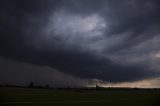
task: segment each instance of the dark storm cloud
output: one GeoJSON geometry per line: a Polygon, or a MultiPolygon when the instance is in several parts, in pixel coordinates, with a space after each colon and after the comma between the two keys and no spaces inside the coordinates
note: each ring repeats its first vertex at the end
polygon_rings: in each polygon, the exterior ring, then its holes
{"type": "MultiPolygon", "coordinates": [[[[137,57],[142,56],[139,54],[147,54],[141,52],[134,48],[149,39],[153,38],[159,34],[160,16],[158,13],[160,10],[159,6],[160,2],[157,0],[124,0],[118,1],[114,0],[110,1],[104,0],[60,0],[31,0],[27,1],[17,0],[2,0],[0,4],[0,24],[1,22],[0,31],[0,55],[2,56],[20,61],[41,65],[48,65],[69,74],[84,78],[95,78],[103,80],[116,82],[121,81],[128,81],[139,80],[159,76],[159,71],[150,69],[145,62],[140,64],[129,64],[123,65],[112,60],[109,56],[117,57],[123,63],[122,59],[130,61],[132,57],[124,58],[133,53],[137,53],[137,57]],[[77,17],[77,15],[87,16],[89,14],[100,14],[104,19],[107,25],[109,25],[108,30],[104,29],[103,37],[98,37],[98,39],[102,39],[105,41],[98,40],[98,46],[96,42],[96,48],[103,47],[102,52],[90,51],[89,42],[95,42],[87,37],[87,41],[82,41],[78,39],[76,43],[72,41],[73,44],[69,44],[64,37],[66,33],[62,33],[61,26],[60,29],[60,33],[62,37],[48,37],[51,35],[55,35],[52,31],[48,33],[44,30],[48,29],[48,24],[50,24],[50,17],[52,17],[54,13],[58,12],[58,16],[66,16],[66,13],[60,12],[62,10],[67,11],[67,18],[70,22],[70,15],[75,17],[74,19],[78,19],[79,23],[74,25],[79,25],[81,22],[81,18],[77,17]],[[119,44],[114,45],[116,38],[122,38],[124,33],[129,32],[123,40],[119,44]],[[89,50],[88,50],[82,48],[89,47],[89,50]],[[78,45],[81,43],[85,44],[82,46],[78,45]],[[112,45],[108,48],[107,47],[108,45],[112,45]],[[124,56],[121,56],[121,52],[124,56]]],[[[82,30],[78,30],[77,36],[81,34],[82,30]]],[[[90,16],[94,19],[97,19],[97,16],[90,16]]],[[[68,33],[67,36],[73,34],[75,33],[68,33]]],[[[149,52],[150,52],[156,49],[150,49],[149,52]]],[[[76,40],[71,37],[70,39],[76,40]]],[[[88,32],[84,34],[88,35],[88,32]]],[[[156,50],[159,48],[158,46],[156,50]]],[[[100,23],[101,26],[101,20],[100,23]]]]}
{"type": "Polygon", "coordinates": [[[46,66],[40,66],[32,64],[25,63],[11,60],[0,57],[1,70],[3,70],[3,73],[0,74],[0,84],[7,85],[5,84],[15,85],[19,85],[28,86],[29,83],[32,82],[37,86],[44,86],[47,84],[48,84],[52,87],[65,87],[69,86],[76,87],[83,86],[87,84],[89,84],[89,80],[77,78],[73,76],[65,74],[54,69],[50,67],[46,66]]]}
{"type": "Polygon", "coordinates": [[[114,27],[110,30],[109,35],[112,36],[123,33],[128,31],[132,32],[131,33],[125,42],[120,45],[113,48],[111,49],[114,50],[119,51],[123,49],[127,49],[130,47],[135,46],[147,40],[152,38],[158,34],[159,34],[160,17],[159,13],[160,7],[159,9],[160,2],[156,0],[144,0],[140,1],[136,0],[123,0],[126,2],[120,2],[122,1],[116,2],[118,1],[110,1],[113,3],[110,3],[111,15],[115,22],[115,25],[112,26],[114,27]]]}

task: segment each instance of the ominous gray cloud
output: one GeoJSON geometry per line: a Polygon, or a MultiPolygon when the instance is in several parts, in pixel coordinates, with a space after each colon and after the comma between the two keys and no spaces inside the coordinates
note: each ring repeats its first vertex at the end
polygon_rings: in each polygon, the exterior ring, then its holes
{"type": "Polygon", "coordinates": [[[20,62],[22,63],[15,61],[3,58],[0,57],[1,70],[4,71],[4,72],[0,74],[0,84],[7,85],[5,84],[14,85],[19,85],[28,86],[30,82],[32,82],[37,86],[45,86],[48,84],[52,87],[66,87],[70,86],[75,87],[86,86],[84,85],[91,84],[92,82],[92,80],[84,79],[77,78],[67,74],[65,74],[54,69],[50,67],[46,66],[39,66],[26,63],[20,62]]]}
{"type": "MultiPolygon", "coordinates": [[[[31,0],[27,1],[15,0],[2,0],[0,4],[0,24],[1,22],[0,31],[0,56],[7,58],[14,59],[21,62],[26,62],[32,64],[49,66],[65,73],[82,78],[94,78],[106,81],[116,82],[142,80],[150,78],[160,77],[160,67],[158,66],[160,57],[160,42],[159,44],[160,36],[160,15],[158,14],[160,10],[160,2],[157,0],[119,0],[121,1],[113,0],[44,0],[31,0]]],[[[4,73],[2,69],[0,73],[4,73]]]]}

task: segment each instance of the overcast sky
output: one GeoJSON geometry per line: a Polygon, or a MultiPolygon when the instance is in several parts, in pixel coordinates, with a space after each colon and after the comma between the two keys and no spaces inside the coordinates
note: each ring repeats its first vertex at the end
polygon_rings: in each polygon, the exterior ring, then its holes
{"type": "Polygon", "coordinates": [[[132,86],[143,87],[145,83],[149,87],[160,87],[159,79],[160,77],[160,23],[160,0],[29,0],[25,1],[21,0],[1,0],[0,4],[0,81],[1,84],[12,84],[25,85],[32,81],[40,85],[43,85],[48,83],[54,86],[80,86],[89,85],[93,83],[112,83],[121,86],[132,86]]]}

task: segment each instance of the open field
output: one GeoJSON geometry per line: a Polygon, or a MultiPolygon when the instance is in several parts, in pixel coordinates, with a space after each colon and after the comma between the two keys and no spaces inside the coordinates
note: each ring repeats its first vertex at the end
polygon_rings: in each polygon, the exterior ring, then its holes
{"type": "Polygon", "coordinates": [[[63,90],[41,89],[21,88],[6,88],[2,87],[1,89],[0,87],[0,106],[120,106],[118,105],[127,106],[160,106],[160,91],[85,91],[63,90]]]}

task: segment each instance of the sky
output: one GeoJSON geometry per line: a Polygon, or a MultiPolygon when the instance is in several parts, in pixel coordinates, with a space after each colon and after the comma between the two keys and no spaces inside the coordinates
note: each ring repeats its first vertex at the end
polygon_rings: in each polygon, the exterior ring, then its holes
{"type": "Polygon", "coordinates": [[[81,0],[29,0],[25,1],[19,0],[1,0],[0,3],[0,76],[0,84],[28,85],[31,81],[38,85],[42,85],[49,84],[54,87],[65,87],[70,86],[74,87],[95,85],[97,83],[103,86],[128,87],[160,87],[160,41],[160,1],[158,0],[81,0]]]}

